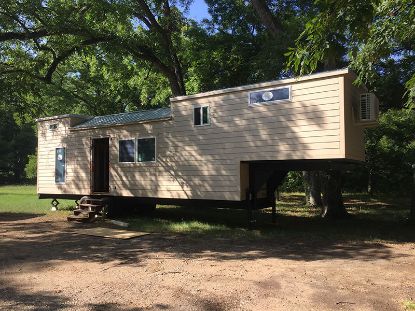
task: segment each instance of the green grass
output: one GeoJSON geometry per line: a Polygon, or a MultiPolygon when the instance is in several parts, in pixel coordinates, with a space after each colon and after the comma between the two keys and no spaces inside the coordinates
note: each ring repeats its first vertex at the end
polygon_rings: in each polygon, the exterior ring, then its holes
{"type": "MultiPolygon", "coordinates": [[[[51,199],[39,200],[37,197],[36,191],[36,187],[32,185],[13,185],[11,186],[0,186],[0,213],[16,213],[39,214],[46,214],[50,213],[51,205],[51,199]]],[[[60,209],[66,210],[74,206],[74,201],[63,200],[59,200],[60,203],[59,208],[60,209]]]]}
{"type": "MultiPolygon", "coordinates": [[[[267,209],[254,212],[257,223],[254,230],[247,230],[247,211],[224,208],[201,208],[197,206],[188,207],[166,206],[158,206],[154,214],[150,217],[129,216],[120,219],[129,223],[131,229],[140,231],[185,234],[196,236],[202,235],[251,238],[269,238],[276,239],[280,238],[319,239],[341,241],[415,241],[414,225],[407,222],[409,210],[409,200],[400,197],[378,196],[371,198],[364,194],[344,194],[345,203],[351,217],[346,219],[331,221],[321,218],[319,210],[307,208],[303,204],[303,195],[299,193],[283,194],[277,205],[278,209],[278,220],[276,225],[271,225],[271,210],[267,209]]],[[[50,200],[39,200],[36,195],[36,190],[34,186],[0,186],[0,213],[21,213],[37,215],[50,214],[50,200]]],[[[60,209],[68,209],[74,206],[74,201],[58,200],[61,202],[60,209]]]]}
{"type": "Polygon", "coordinates": [[[300,194],[284,194],[278,204],[278,220],[276,225],[271,225],[271,210],[267,209],[255,212],[257,223],[255,230],[246,230],[247,218],[244,210],[189,207],[159,206],[152,217],[126,217],[122,219],[130,223],[131,228],[143,231],[156,232],[184,233],[198,236],[205,234],[216,236],[255,238],[276,239],[280,238],[317,239],[336,241],[367,241],[376,242],[389,241],[393,242],[402,241],[414,241],[413,226],[407,222],[409,204],[408,200],[385,196],[371,198],[363,194],[345,194],[345,201],[350,217],[346,219],[336,220],[328,220],[320,218],[320,210],[307,208],[303,204],[304,197],[300,194]]]}
{"type": "Polygon", "coordinates": [[[210,235],[231,237],[242,236],[249,238],[291,238],[308,239],[312,238],[328,240],[343,241],[414,241],[413,226],[407,222],[409,201],[401,198],[381,197],[371,198],[363,194],[345,194],[346,205],[351,217],[346,219],[338,220],[328,220],[320,218],[320,210],[310,209],[303,205],[303,194],[284,194],[278,204],[278,218],[277,225],[271,225],[271,209],[265,209],[254,213],[257,221],[256,229],[251,231],[246,229],[247,219],[245,210],[210,208],[163,206],[159,206],[151,217],[126,217],[122,219],[130,223],[131,228],[151,232],[163,232],[184,233],[194,235],[208,234],[210,235]]]}

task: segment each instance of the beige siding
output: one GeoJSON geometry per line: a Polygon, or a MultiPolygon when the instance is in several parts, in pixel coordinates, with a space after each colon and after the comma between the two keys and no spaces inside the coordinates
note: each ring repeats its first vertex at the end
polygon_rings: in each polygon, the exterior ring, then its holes
{"type": "Polygon", "coordinates": [[[57,193],[90,194],[90,152],[91,138],[110,136],[110,195],[117,195],[169,198],[208,199],[225,200],[240,200],[245,198],[246,181],[247,167],[240,161],[261,160],[307,159],[336,159],[345,157],[344,136],[348,139],[354,135],[349,126],[348,108],[341,105],[344,100],[346,105],[350,101],[343,96],[343,73],[324,78],[316,79],[290,80],[288,85],[292,86],[292,101],[256,106],[248,106],[248,93],[251,91],[283,86],[283,82],[268,83],[260,86],[241,88],[231,92],[213,92],[200,96],[172,99],[173,120],[86,130],[70,130],[69,125],[74,122],[71,118],[57,120],[61,123],[57,131],[51,132],[47,128],[51,121],[39,122],[39,145],[38,192],[43,193],[57,193]],[[149,137],[156,136],[157,146],[157,163],[118,163],[118,139],[149,137]],[[60,146],[67,147],[67,178],[65,185],[54,185],[54,149],[60,146]],[[193,106],[205,104],[210,106],[211,126],[194,127],[192,119],[193,106]]]}
{"type": "Polygon", "coordinates": [[[345,86],[344,95],[345,100],[344,107],[344,115],[345,125],[344,132],[345,158],[361,161],[365,160],[364,131],[364,125],[356,123],[355,116],[355,110],[358,106],[360,94],[366,92],[365,88],[360,88],[353,85],[354,76],[350,75],[344,76],[344,88],[345,86]]]}

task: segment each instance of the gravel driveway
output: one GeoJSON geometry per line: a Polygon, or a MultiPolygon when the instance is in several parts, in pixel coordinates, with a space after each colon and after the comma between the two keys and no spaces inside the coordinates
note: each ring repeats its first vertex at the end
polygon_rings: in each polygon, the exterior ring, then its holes
{"type": "Polygon", "coordinates": [[[196,238],[183,235],[152,234],[129,240],[107,239],[76,234],[78,225],[68,223],[60,216],[45,216],[37,217],[21,214],[2,214],[0,218],[0,309],[9,310],[275,310],[403,310],[405,301],[415,300],[415,245],[411,243],[392,244],[359,242],[337,243],[321,240],[293,240],[288,237],[284,240],[229,238],[196,238]]]}

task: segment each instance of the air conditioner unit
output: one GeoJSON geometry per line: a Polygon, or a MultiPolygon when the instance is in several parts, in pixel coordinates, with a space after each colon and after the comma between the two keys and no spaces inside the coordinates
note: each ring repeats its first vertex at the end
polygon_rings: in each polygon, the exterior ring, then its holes
{"type": "Polygon", "coordinates": [[[379,103],[377,97],[372,93],[362,93],[364,94],[360,94],[360,99],[358,109],[358,121],[359,123],[368,124],[377,123],[379,112],[379,103]]]}

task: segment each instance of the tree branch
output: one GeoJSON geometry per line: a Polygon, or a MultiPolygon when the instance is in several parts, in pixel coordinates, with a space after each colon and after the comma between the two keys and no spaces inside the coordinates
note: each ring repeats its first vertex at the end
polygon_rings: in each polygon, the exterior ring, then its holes
{"type": "Polygon", "coordinates": [[[144,15],[148,20],[151,26],[151,28],[153,28],[159,33],[162,35],[164,34],[164,30],[161,26],[157,21],[155,17],[148,6],[145,0],[137,0],[137,2],[139,6],[143,12],[144,15]]]}
{"type": "Polygon", "coordinates": [[[160,35],[161,39],[161,43],[165,48],[168,54],[173,68],[168,67],[168,73],[167,78],[170,80],[173,93],[176,95],[185,95],[186,93],[183,76],[181,69],[181,65],[171,39],[171,31],[170,33],[171,25],[170,16],[171,12],[168,0],[164,0],[163,7],[164,13],[168,21],[167,25],[169,29],[165,29],[159,24],[154,15],[151,11],[145,0],[136,0],[144,15],[147,18],[151,25],[150,29],[152,29],[160,35]]]}
{"type": "Polygon", "coordinates": [[[54,35],[50,33],[45,29],[40,29],[36,31],[26,32],[6,32],[0,33],[0,42],[2,42],[12,40],[25,40],[36,39],[47,36],[54,35]]]}
{"type": "Polygon", "coordinates": [[[163,63],[148,47],[140,45],[134,45],[132,46],[128,46],[127,45],[126,50],[134,56],[138,58],[149,62],[157,68],[161,73],[165,74],[171,71],[170,68],[163,63]]]}
{"type": "Polygon", "coordinates": [[[282,26],[280,21],[273,15],[268,6],[265,0],[251,0],[251,2],[257,14],[261,21],[275,39],[279,38],[282,32],[282,26]]]}
{"type": "Polygon", "coordinates": [[[53,30],[49,30],[45,28],[41,28],[36,30],[29,29],[25,32],[16,31],[4,32],[0,32],[0,42],[12,40],[18,40],[25,41],[33,39],[39,39],[43,37],[58,35],[75,35],[87,37],[91,37],[91,33],[86,30],[74,28],[64,28],[53,30]]]}
{"type": "Polygon", "coordinates": [[[133,12],[134,16],[141,20],[150,30],[152,27],[152,26],[149,20],[143,15],[137,12],[133,12]]]}
{"type": "Polygon", "coordinates": [[[91,38],[83,41],[78,45],[71,48],[67,50],[62,52],[59,56],[55,57],[53,61],[49,67],[44,77],[45,82],[50,84],[52,81],[52,76],[53,74],[56,70],[59,64],[66,60],[68,58],[77,51],[78,51],[84,47],[89,45],[93,45],[99,43],[107,41],[110,41],[114,39],[113,37],[98,37],[96,38],[91,38]]]}

